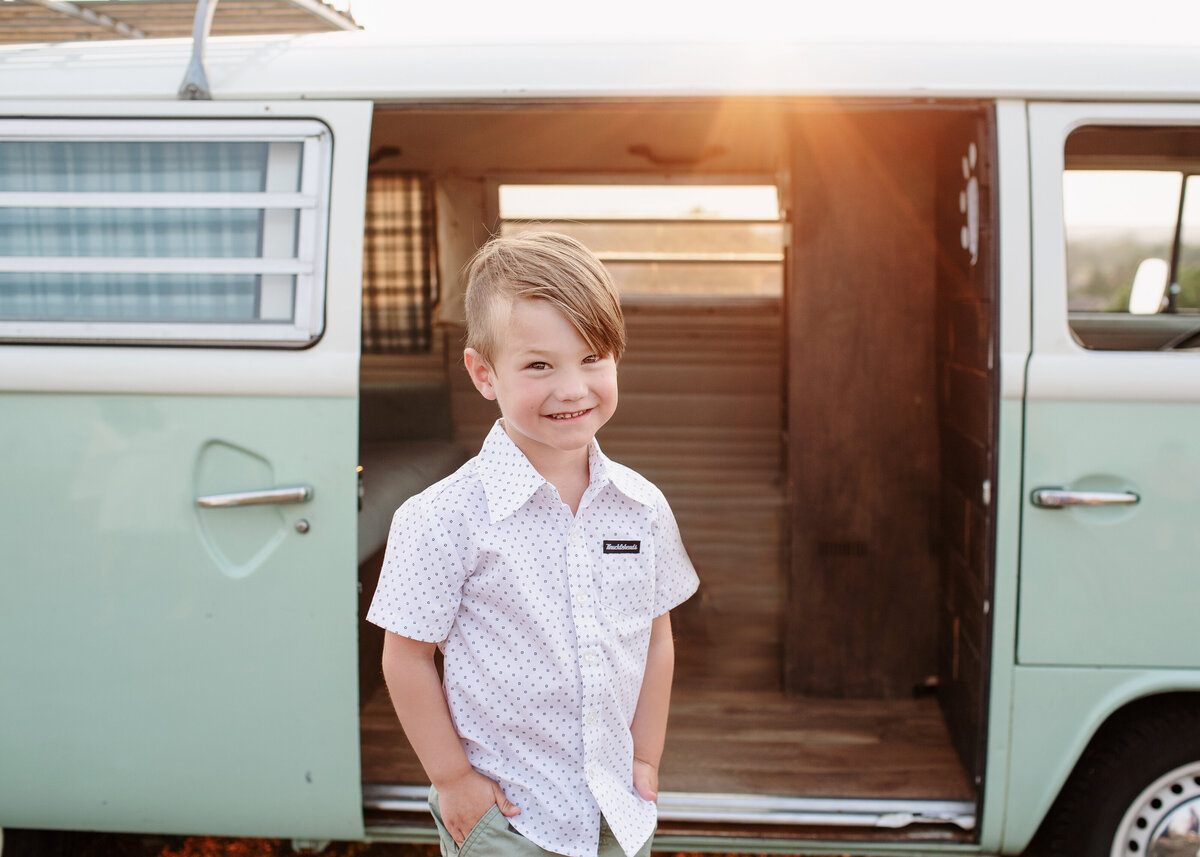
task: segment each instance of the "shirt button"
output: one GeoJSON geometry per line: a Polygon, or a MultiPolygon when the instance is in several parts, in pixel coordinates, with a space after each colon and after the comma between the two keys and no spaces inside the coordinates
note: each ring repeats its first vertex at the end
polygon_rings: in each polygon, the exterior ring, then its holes
{"type": "Polygon", "coordinates": [[[589,779],[595,779],[597,775],[598,771],[598,766],[594,764],[588,764],[586,767],[586,773],[589,779]]]}
{"type": "Polygon", "coordinates": [[[594,663],[596,659],[596,655],[594,651],[590,650],[585,653],[584,658],[585,662],[589,664],[594,663]]]}
{"type": "Polygon", "coordinates": [[[568,539],[573,544],[578,541],[578,530],[574,528],[570,529],[568,539]]]}
{"type": "Polygon", "coordinates": [[[585,723],[588,725],[594,725],[597,721],[597,716],[596,712],[592,711],[588,712],[585,718],[585,723]]]}

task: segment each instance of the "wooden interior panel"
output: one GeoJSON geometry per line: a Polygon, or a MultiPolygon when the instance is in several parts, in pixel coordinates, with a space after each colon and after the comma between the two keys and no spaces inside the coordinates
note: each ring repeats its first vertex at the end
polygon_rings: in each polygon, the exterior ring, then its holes
{"type": "Polygon", "coordinates": [[[990,631],[989,612],[992,583],[993,517],[989,500],[994,491],[997,378],[996,367],[996,271],[992,203],[992,164],[987,116],[981,113],[967,113],[948,125],[939,143],[937,311],[938,439],[941,465],[939,493],[941,531],[939,541],[939,696],[955,746],[972,778],[982,774],[990,631]],[[975,259],[961,237],[968,218],[959,199],[973,178],[979,197],[979,238],[975,259]]]}
{"type": "Polygon", "coordinates": [[[380,169],[421,171],[472,176],[539,173],[653,175],[697,173],[773,175],[783,162],[785,134],[778,105],[767,100],[713,98],[706,101],[575,101],[567,105],[522,103],[519,109],[504,104],[468,105],[452,109],[382,108],[375,110],[371,146],[374,164],[380,169]]]}
{"type": "Polygon", "coordinates": [[[793,272],[787,321],[789,353],[788,423],[792,509],[792,564],[785,675],[789,692],[824,696],[903,697],[935,673],[937,566],[933,544],[938,465],[934,325],[934,166],[930,135],[939,118],[915,111],[805,112],[795,120],[793,272]]]}

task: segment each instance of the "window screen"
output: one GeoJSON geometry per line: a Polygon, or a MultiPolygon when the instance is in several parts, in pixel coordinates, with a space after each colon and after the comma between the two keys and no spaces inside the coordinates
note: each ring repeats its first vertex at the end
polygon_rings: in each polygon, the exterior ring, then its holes
{"type": "Polygon", "coordinates": [[[0,122],[0,336],[10,339],[54,339],[307,345],[323,328],[324,269],[329,167],[328,131],[316,122],[72,121],[0,122]]]}

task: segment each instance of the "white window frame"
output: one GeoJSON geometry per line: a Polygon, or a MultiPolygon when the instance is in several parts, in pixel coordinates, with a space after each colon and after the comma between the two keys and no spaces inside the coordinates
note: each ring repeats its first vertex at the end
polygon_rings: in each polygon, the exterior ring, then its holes
{"type": "Polygon", "coordinates": [[[1196,371],[1196,354],[1181,352],[1090,350],[1077,343],[1070,333],[1067,296],[1066,229],[1063,211],[1063,179],[1066,140],[1075,129],[1093,125],[1159,126],[1200,126],[1200,104],[1094,104],[1069,102],[1028,104],[1032,234],[1032,352],[1026,375],[1027,399],[1046,401],[1196,401],[1200,394],[1200,372],[1196,371]]]}
{"type": "MultiPolygon", "coordinates": [[[[122,344],[237,345],[300,348],[314,344],[324,332],[332,135],[325,123],[306,119],[271,120],[107,119],[40,119],[0,120],[1,141],[229,142],[301,143],[302,154],[299,192],[195,193],[118,193],[0,192],[0,207],[84,208],[248,208],[266,211],[269,234],[274,210],[297,213],[295,256],[287,258],[0,257],[0,272],[174,273],[249,274],[297,278],[291,319],[242,322],[155,322],[28,320],[0,320],[0,341],[118,343],[122,344]]],[[[277,165],[268,159],[268,184],[277,165]]]]}

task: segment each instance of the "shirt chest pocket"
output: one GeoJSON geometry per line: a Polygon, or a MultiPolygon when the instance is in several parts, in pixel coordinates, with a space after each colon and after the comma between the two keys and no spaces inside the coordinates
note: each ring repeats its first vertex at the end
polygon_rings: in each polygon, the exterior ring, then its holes
{"type": "Polygon", "coordinates": [[[599,588],[601,604],[606,608],[628,616],[650,618],[653,612],[654,580],[652,556],[640,553],[607,553],[602,555],[599,566],[599,588]]]}

